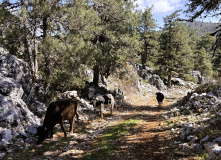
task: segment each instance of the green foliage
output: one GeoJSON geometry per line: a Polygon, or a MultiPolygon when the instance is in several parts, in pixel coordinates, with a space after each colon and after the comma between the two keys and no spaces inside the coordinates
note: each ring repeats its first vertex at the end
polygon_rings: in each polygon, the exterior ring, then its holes
{"type": "Polygon", "coordinates": [[[0,20],[1,24],[0,35],[0,43],[2,47],[8,50],[10,54],[16,55],[28,62],[32,71],[33,76],[38,75],[43,78],[46,87],[50,87],[53,92],[57,90],[62,91],[70,89],[77,89],[83,87],[84,81],[89,78],[84,74],[85,69],[90,68],[95,70],[100,73],[93,72],[99,82],[99,75],[107,77],[112,74],[119,68],[124,68],[126,65],[125,61],[140,62],[140,55],[143,66],[147,64],[157,69],[162,77],[166,77],[170,81],[171,77],[178,76],[186,79],[190,79],[187,74],[192,68],[200,70],[203,74],[212,76],[212,67],[215,69],[220,67],[220,45],[215,46],[216,51],[212,52],[214,42],[215,38],[207,34],[200,39],[194,36],[195,31],[188,29],[185,24],[178,21],[178,11],[169,16],[165,17],[165,25],[162,31],[155,32],[156,25],[155,21],[152,17],[152,7],[148,7],[143,11],[137,11],[133,1],[111,0],[75,0],[65,1],[59,0],[55,1],[45,0],[33,0],[31,1],[26,0],[14,2],[4,1],[0,4],[0,20]],[[193,58],[193,51],[195,56],[193,58]]]}
{"type": "Polygon", "coordinates": [[[163,31],[160,36],[160,53],[158,54],[157,63],[158,67],[159,65],[159,70],[160,74],[164,77],[165,75],[168,79],[168,85],[171,86],[171,78],[176,75],[178,74],[180,77],[184,77],[193,67],[193,53],[191,45],[191,35],[186,25],[178,20],[178,12],[180,11],[177,11],[170,15],[165,18],[164,17],[165,24],[163,30],[163,31]]]}
{"type": "Polygon", "coordinates": [[[208,159],[209,155],[208,153],[203,152],[199,154],[195,157],[199,160],[203,160],[208,159]]]}
{"type": "Polygon", "coordinates": [[[215,31],[219,24],[218,23],[206,22],[195,21],[193,22],[186,22],[187,26],[191,28],[196,30],[196,35],[199,37],[201,37],[205,35],[206,33],[215,31]]]}
{"type": "Polygon", "coordinates": [[[213,89],[218,88],[218,85],[214,83],[205,83],[207,84],[203,84],[197,87],[194,92],[198,93],[199,94],[204,93],[208,93],[213,89]]]}
{"type": "MultiPolygon", "coordinates": [[[[200,1],[193,0],[189,0],[189,1],[187,4],[187,9],[188,10],[184,11],[190,15],[189,21],[193,22],[196,18],[200,17],[199,18],[205,17],[204,18],[208,17],[212,17],[221,18],[216,16],[219,15],[220,15],[220,2],[219,0],[215,1],[210,1],[206,0],[200,1]]],[[[213,25],[216,26],[216,27],[209,31],[214,32],[210,35],[216,36],[216,41],[214,45],[215,46],[213,52],[213,64],[214,70],[215,70],[220,67],[221,62],[220,59],[221,59],[220,52],[220,46],[221,38],[220,33],[221,29],[220,26],[221,26],[220,23],[213,25]]],[[[211,24],[210,22],[209,26],[211,24]]],[[[207,52],[207,49],[206,50],[207,52]]]]}
{"type": "Polygon", "coordinates": [[[156,31],[155,30],[156,26],[155,21],[152,17],[152,15],[151,10],[152,12],[152,7],[150,8],[147,7],[144,11],[145,12],[141,12],[140,21],[139,21],[137,30],[140,35],[140,43],[141,47],[139,55],[140,53],[141,57],[141,62],[143,66],[143,68],[147,61],[148,60],[150,60],[150,56],[154,54],[155,53],[157,49],[158,43],[157,38],[158,40],[158,35],[156,31]]]}
{"type": "Polygon", "coordinates": [[[8,50],[9,54],[13,54],[19,56],[19,58],[25,58],[24,56],[20,54],[23,38],[22,34],[24,33],[24,30],[21,26],[20,28],[21,22],[14,14],[13,14],[4,7],[8,5],[8,3],[9,2],[5,1],[0,5],[0,21],[1,25],[0,34],[0,46],[8,50]]]}
{"type": "Polygon", "coordinates": [[[211,32],[208,32],[206,33],[201,37],[199,42],[198,43],[197,49],[198,47],[198,49],[205,48],[206,52],[210,54],[211,56],[213,49],[216,39],[214,36],[211,36],[211,32]]]}
{"type": "MultiPolygon", "coordinates": [[[[116,68],[120,66],[128,57],[135,55],[138,43],[138,37],[135,33],[136,23],[136,13],[134,9],[133,3],[131,1],[111,0],[103,0],[99,1],[94,1],[95,10],[99,16],[100,22],[98,26],[98,31],[92,41],[94,45],[94,54],[95,62],[94,67],[99,68],[99,73],[104,76],[107,77],[114,72],[116,68]]],[[[94,77],[98,79],[98,77],[94,77]]],[[[98,75],[100,74],[95,74],[98,75]]]]}
{"type": "Polygon", "coordinates": [[[207,33],[199,39],[196,44],[194,51],[194,70],[199,70],[204,77],[207,77],[212,78],[213,76],[213,67],[214,69],[213,63],[212,65],[213,60],[212,56],[214,52],[213,49],[215,42],[215,37],[210,35],[212,34],[211,33],[207,33]]]}
{"type": "Polygon", "coordinates": [[[185,12],[190,14],[190,21],[192,21],[199,17],[200,18],[204,17],[205,18],[209,16],[209,17],[211,16],[218,17],[216,16],[220,14],[220,1],[218,0],[214,0],[216,1],[212,0],[213,1],[208,0],[203,0],[199,1],[195,0],[189,0],[188,4],[187,2],[187,7],[188,7],[186,11],[185,12]]]}
{"type": "Polygon", "coordinates": [[[198,81],[198,79],[197,79],[191,75],[189,74],[184,74],[183,77],[184,80],[187,81],[197,83],[198,81]]]}
{"type": "Polygon", "coordinates": [[[204,48],[202,48],[198,53],[196,60],[195,66],[196,64],[195,68],[201,72],[202,76],[207,77],[212,77],[213,73],[212,64],[210,60],[211,59],[207,53],[206,54],[206,49],[204,48]]]}
{"type": "Polygon", "coordinates": [[[48,80],[50,80],[50,84],[51,90],[54,90],[63,92],[67,90],[79,89],[84,87],[84,82],[82,81],[82,77],[72,76],[67,72],[66,71],[60,72],[58,71],[54,77],[51,77],[53,78],[48,80]]]}

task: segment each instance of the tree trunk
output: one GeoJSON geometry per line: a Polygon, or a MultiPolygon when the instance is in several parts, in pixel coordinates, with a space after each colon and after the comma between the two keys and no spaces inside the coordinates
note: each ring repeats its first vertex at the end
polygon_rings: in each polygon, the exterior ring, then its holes
{"type": "Polygon", "coordinates": [[[26,51],[28,55],[29,60],[29,64],[31,69],[33,81],[34,83],[36,80],[36,68],[35,63],[37,66],[37,56],[33,54],[31,43],[33,43],[30,41],[32,41],[29,34],[29,29],[28,28],[29,24],[27,16],[29,14],[25,13],[28,12],[27,5],[26,7],[26,2],[25,0],[21,0],[22,7],[24,10],[23,15],[22,19],[23,17],[23,22],[25,33],[25,43],[26,51]]]}
{"type": "Polygon", "coordinates": [[[142,65],[142,69],[145,69],[145,64],[147,61],[147,46],[145,44],[144,48],[145,46],[144,51],[141,56],[142,65]]]}
{"type": "Polygon", "coordinates": [[[35,21],[34,36],[34,56],[33,54],[34,62],[34,77],[32,78],[34,78],[33,82],[35,82],[37,80],[38,68],[38,60],[37,59],[38,55],[38,51],[37,48],[38,50],[37,39],[37,17],[35,17],[35,21]]]}
{"type": "Polygon", "coordinates": [[[93,68],[94,74],[93,79],[93,83],[97,88],[99,85],[99,72],[100,74],[99,70],[99,66],[98,65],[94,66],[94,70],[93,68]]]}
{"type": "Polygon", "coordinates": [[[168,87],[171,88],[171,81],[172,77],[170,73],[168,76],[168,87]]]}
{"type": "MultiPolygon", "coordinates": [[[[51,72],[49,65],[50,67],[50,60],[49,56],[50,56],[48,52],[49,52],[45,47],[44,45],[43,52],[43,53],[45,61],[45,72],[47,76],[50,76],[51,72]]],[[[47,38],[48,25],[48,21],[47,23],[48,19],[48,15],[44,15],[42,20],[43,26],[43,34],[42,36],[45,42],[46,36],[47,38]]]]}

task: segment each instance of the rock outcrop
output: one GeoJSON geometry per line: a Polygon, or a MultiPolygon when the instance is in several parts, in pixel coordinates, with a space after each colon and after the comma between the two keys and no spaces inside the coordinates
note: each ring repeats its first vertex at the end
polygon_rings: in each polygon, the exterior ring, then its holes
{"type": "Polygon", "coordinates": [[[146,65],[144,69],[143,69],[141,64],[135,64],[131,62],[128,62],[129,65],[133,66],[133,67],[137,72],[139,76],[143,79],[147,81],[149,81],[150,85],[154,86],[160,91],[166,90],[167,88],[162,79],[157,75],[153,73],[153,69],[147,66],[146,65]]]}
{"type": "Polygon", "coordinates": [[[179,134],[180,138],[179,148],[183,151],[186,151],[192,149],[205,149],[208,153],[210,159],[220,159],[221,155],[221,148],[220,146],[221,142],[221,138],[219,133],[221,129],[220,125],[221,117],[221,88],[217,88],[210,91],[211,92],[198,93],[194,92],[190,93],[185,97],[181,100],[176,103],[171,110],[165,116],[166,120],[168,118],[174,122],[174,126],[177,126],[177,128],[172,128],[172,132],[179,134]],[[178,121],[175,119],[179,119],[178,121]]]}
{"type": "Polygon", "coordinates": [[[10,84],[12,84],[13,83],[9,81],[12,81],[17,82],[13,84],[15,85],[19,85],[18,84],[22,87],[24,93],[22,94],[22,98],[26,103],[30,103],[35,101],[37,99],[35,93],[35,87],[37,87],[33,84],[32,83],[32,77],[29,68],[28,64],[22,60],[17,58],[16,56],[12,55],[4,54],[6,55],[0,55],[0,73],[1,79],[5,77],[8,78],[7,82],[4,82],[4,84],[1,83],[0,85],[2,85],[0,87],[3,88],[13,87],[13,85],[10,86],[10,84]],[[3,86],[7,83],[8,85],[8,86],[3,86]]]}
{"type": "Polygon", "coordinates": [[[26,103],[30,102],[35,100],[34,96],[32,92],[33,87],[32,84],[31,75],[28,69],[28,64],[25,62],[19,59],[15,56],[5,54],[7,55],[0,55],[0,133],[1,137],[0,142],[0,147],[6,147],[12,143],[12,139],[14,143],[21,141],[31,143],[35,143],[36,126],[40,125],[40,119],[35,115],[33,113],[28,107],[26,103]]]}

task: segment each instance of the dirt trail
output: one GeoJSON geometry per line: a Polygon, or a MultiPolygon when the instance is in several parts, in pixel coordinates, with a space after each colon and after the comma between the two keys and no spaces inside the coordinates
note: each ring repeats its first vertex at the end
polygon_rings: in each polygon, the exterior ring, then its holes
{"type": "MultiPolygon", "coordinates": [[[[91,121],[82,121],[74,125],[74,135],[64,138],[62,133],[59,129],[52,139],[46,139],[42,145],[34,145],[29,147],[29,149],[15,149],[4,158],[9,159],[33,159],[37,160],[42,159],[54,159],[61,160],[59,159],[89,160],[109,160],[107,159],[116,160],[165,160],[174,158],[174,153],[171,147],[174,142],[175,135],[172,134],[171,130],[164,127],[164,120],[162,115],[170,109],[170,105],[174,103],[179,97],[165,99],[161,108],[159,108],[155,97],[151,97],[145,98],[138,95],[127,96],[127,101],[119,107],[118,111],[112,116],[110,116],[108,110],[103,119],[97,118],[91,121]]],[[[67,130],[68,125],[66,127],[67,130]]]]}
{"type": "Polygon", "coordinates": [[[175,155],[169,150],[174,142],[175,135],[172,134],[171,130],[165,129],[164,122],[165,120],[162,115],[170,109],[170,106],[179,98],[165,99],[162,107],[159,107],[155,97],[151,97],[148,99],[142,99],[127,106],[122,106],[122,112],[117,112],[122,116],[123,111],[127,110],[127,116],[128,114],[131,118],[135,117],[139,119],[144,123],[139,124],[139,129],[136,133],[131,136],[126,139],[128,139],[127,144],[123,145],[128,145],[126,155],[122,152],[119,157],[125,157],[122,159],[130,159],[161,160],[165,160],[170,159],[175,155]],[[129,158],[127,155],[128,152],[134,155],[129,158]]]}
{"type": "MultiPolygon", "coordinates": [[[[130,160],[128,159],[135,160],[164,160],[171,159],[174,155],[174,153],[170,148],[174,142],[175,135],[172,134],[171,130],[165,128],[163,122],[165,121],[162,115],[168,111],[170,107],[179,97],[168,99],[166,98],[163,103],[163,106],[159,108],[155,97],[150,97],[147,99],[141,98],[132,94],[130,98],[129,95],[127,100],[131,103],[124,104],[120,107],[117,112],[115,112],[113,119],[109,119],[106,117],[105,121],[108,122],[109,126],[115,126],[122,122],[127,120],[134,119],[139,120],[139,123],[132,129],[128,128],[130,134],[123,135],[119,140],[108,142],[115,146],[112,155],[106,159],[126,160],[130,160]]],[[[99,142],[96,138],[91,145],[93,146],[97,146],[99,142]]],[[[99,135],[102,135],[109,132],[109,130],[105,130],[99,135]]],[[[83,155],[82,159],[86,158],[83,155]]],[[[94,120],[93,123],[97,123],[94,120]]],[[[103,160],[103,157],[99,158],[103,160]]],[[[92,150],[88,150],[89,152],[92,150]]],[[[94,153],[95,155],[98,153],[94,153]]]]}

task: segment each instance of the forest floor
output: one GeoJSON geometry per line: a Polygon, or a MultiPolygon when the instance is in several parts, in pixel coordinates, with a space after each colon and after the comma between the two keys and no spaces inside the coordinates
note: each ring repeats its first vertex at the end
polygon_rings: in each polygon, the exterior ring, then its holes
{"type": "Polygon", "coordinates": [[[38,145],[33,145],[24,150],[15,149],[5,156],[6,159],[58,159],[100,160],[106,160],[110,159],[121,160],[163,160],[180,159],[183,157],[176,156],[175,151],[174,142],[177,138],[179,136],[174,134],[165,122],[165,120],[162,115],[170,109],[171,105],[184,95],[173,94],[174,97],[165,98],[163,104],[160,108],[157,102],[155,96],[149,97],[147,98],[136,95],[127,96],[127,101],[120,106],[119,105],[117,110],[112,117],[109,111],[105,112],[105,115],[103,119],[97,118],[90,121],[81,121],[74,125],[74,134],[65,138],[60,130],[55,133],[54,138],[44,140],[44,144],[38,145]]]}

